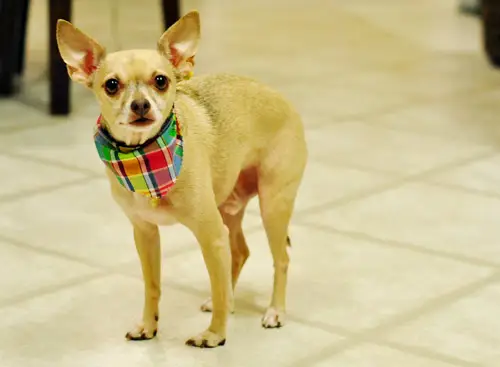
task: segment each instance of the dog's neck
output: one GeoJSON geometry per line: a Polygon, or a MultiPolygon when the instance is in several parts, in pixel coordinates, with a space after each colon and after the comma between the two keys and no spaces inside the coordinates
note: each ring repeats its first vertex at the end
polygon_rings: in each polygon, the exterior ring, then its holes
{"type": "Polygon", "coordinates": [[[98,120],[98,124],[109,136],[109,140],[113,142],[113,144],[123,150],[132,150],[145,145],[157,139],[164,129],[164,127],[170,123],[176,116],[174,106],[168,116],[156,133],[151,135],[150,131],[138,132],[132,132],[123,127],[114,127],[112,132],[105,118],[101,115],[98,120]]]}

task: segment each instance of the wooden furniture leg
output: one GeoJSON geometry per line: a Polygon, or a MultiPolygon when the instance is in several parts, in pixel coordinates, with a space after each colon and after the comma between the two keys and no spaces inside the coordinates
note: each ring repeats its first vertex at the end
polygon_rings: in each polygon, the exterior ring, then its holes
{"type": "Polygon", "coordinates": [[[162,7],[164,19],[164,23],[165,29],[166,29],[175,23],[180,17],[180,0],[162,0],[162,7]]]}
{"type": "Polygon", "coordinates": [[[0,96],[11,96],[14,92],[13,77],[16,66],[15,64],[16,60],[12,53],[15,48],[15,44],[16,40],[14,36],[16,25],[16,18],[19,8],[19,4],[14,1],[16,0],[0,0],[1,4],[0,5],[0,96]]]}
{"type": "Polygon", "coordinates": [[[71,21],[71,16],[72,0],[49,0],[49,54],[50,76],[50,112],[54,115],[68,115],[70,111],[70,84],[66,66],[59,55],[56,38],[56,28],[57,20],[60,19],[71,21]]]}

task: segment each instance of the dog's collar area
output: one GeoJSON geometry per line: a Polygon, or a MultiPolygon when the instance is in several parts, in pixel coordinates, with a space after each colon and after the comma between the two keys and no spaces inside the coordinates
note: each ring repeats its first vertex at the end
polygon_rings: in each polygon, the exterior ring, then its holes
{"type": "Polygon", "coordinates": [[[101,116],[98,120],[94,136],[95,145],[101,161],[111,170],[120,184],[128,190],[149,197],[153,206],[158,205],[159,199],[167,195],[176,182],[181,170],[183,158],[183,138],[174,109],[157,136],[136,147],[126,147],[118,144],[110,135],[101,122],[101,116]]]}
{"type": "Polygon", "coordinates": [[[174,107],[172,107],[172,110],[159,131],[156,135],[150,138],[143,143],[138,145],[128,145],[121,141],[117,140],[111,135],[109,131],[103,123],[103,118],[101,114],[97,121],[97,129],[102,130],[103,137],[112,145],[117,149],[123,152],[129,152],[133,150],[139,149],[150,144],[156,140],[167,130],[172,123],[172,121],[177,119],[174,107]]]}

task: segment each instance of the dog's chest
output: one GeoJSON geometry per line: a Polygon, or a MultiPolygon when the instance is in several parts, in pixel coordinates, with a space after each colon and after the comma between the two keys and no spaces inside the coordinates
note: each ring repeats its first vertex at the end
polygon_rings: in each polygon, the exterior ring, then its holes
{"type": "Polygon", "coordinates": [[[158,225],[172,225],[178,222],[174,215],[173,216],[172,210],[167,202],[161,201],[157,205],[153,205],[150,200],[150,199],[142,197],[136,197],[140,195],[134,194],[134,200],[132,205],[130,209],[135,216],[147,222],[152,223],[158,225]]]}
{"type": "Polygon", "coordinates": [[[111,180],[113,197],[129,218],[136,218],[146,222],[158,225],[172,225],[178,222],[176,218],[173,214],[173,210],[166,200],[161,200],[157,203],[155,203],[149,198],[139,194],[130,192],[125,189],[115,182],[111,180]]]}

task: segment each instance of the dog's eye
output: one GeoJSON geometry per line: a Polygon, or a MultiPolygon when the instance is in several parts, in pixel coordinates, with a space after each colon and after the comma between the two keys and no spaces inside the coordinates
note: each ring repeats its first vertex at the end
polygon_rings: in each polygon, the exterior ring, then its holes
{"type": "Polygon", "coordinates": [[[155,84],[157,89],[161,91],[166,89],[166,88],[168,84],[168,78],[162,75],[159,75],[155,77],[155,84]]]}
{"type": "Polygon", "coordinates": [[[116,94],[118,91],[120,87],[120,84],[118,80],[113,78],[108,80],[107,80],[104,85],[106,93],[111,96],[116,94]]]}

